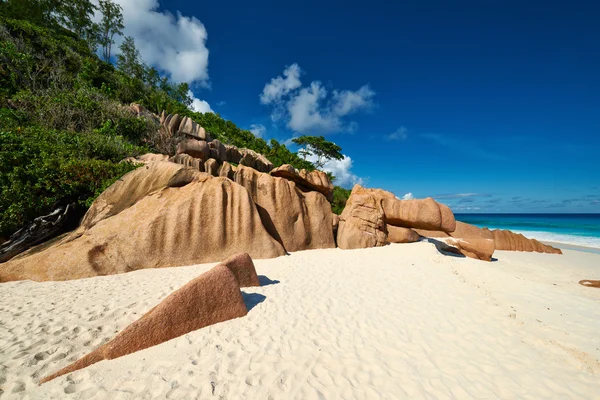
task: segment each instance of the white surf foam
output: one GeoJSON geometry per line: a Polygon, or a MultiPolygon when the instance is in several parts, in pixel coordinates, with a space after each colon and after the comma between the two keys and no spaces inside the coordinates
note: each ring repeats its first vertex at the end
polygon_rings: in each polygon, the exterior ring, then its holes
{"type": "Polygon", "coordinates": [[[555,233],[540,231],[513,231],[516,233],[520,233],[529,238],[536,239],[540,241],[551,242],[563,243],[572,245],[589,247],[596,248],[600,249],[600,238],[594,237],[577,236],[573,235],[555,233]]]}

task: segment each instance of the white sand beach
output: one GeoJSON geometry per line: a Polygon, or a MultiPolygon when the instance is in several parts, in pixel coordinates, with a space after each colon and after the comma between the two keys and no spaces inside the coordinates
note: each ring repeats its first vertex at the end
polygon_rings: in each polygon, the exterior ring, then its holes
{"type": "Polygon", "coordinates": [[[267,260],[254,260],[264,286],[243,290],[250,311],[247,316],[208,327],[119,359],[104,361],[38,386],[39,379],[67,365],[108,340],[179,287],[216,264],[142,270],[125,274],[62,282],[12,282],[0,284],[0,399],[194,399],[398,399],[407,398],[430,399],[600,399],[600,290],[577,285],[580,279],[600,279],[600,254],[567,250],[561,255],[496,251],[494,263],[441,255],[431,243],[423,242],[357,250],[313,250],[267,260]]]}

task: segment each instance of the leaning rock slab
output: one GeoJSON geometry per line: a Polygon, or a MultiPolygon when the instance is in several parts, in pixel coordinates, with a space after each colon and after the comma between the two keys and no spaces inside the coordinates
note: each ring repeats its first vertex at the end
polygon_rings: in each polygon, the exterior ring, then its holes
{"type": "Polygon", "coordinates": [[[333,198],[333,185],[326,173],[316,170],[310,172],[304,169],[300,170],[296,170],[292,165],[285,164],[272,170],[271,175],[288,179],[295,182],[298,188],[303,191],[317,191],[321,193],[331,202],[333,198]]]}
{"type": "Polygon", "coordinates": [[[521,234],[517,234],[507,230],[494,230],[492,231],[496,244],[496,250],[520,251],[546,253],[555,254],[562,254],[561,250],[548,245],[546,245],[534,239],[529,239],[521,234]]]}
{"type": "Polygon", "coordinates": [[[492,232],[487,229],[482,229],[475,226],[457,221],[456,228],[453,232],[449,233],[439,231],[415,230],[418,234],[424,237],[435,238],[441,238],[447,244],[456,248],[457,252],[471,258],[486,261],[490,261],[495,250],[495,242],[492,232]]]}
{"type": "Polygon", "coordinates": [[[437,230],[449,232],[455,230],[456,224],[453,214],[449,208],[430,199],[420,200],[399,200],[392,193],[379,189],[366,189],[359,185],[355,185],[340,217],[337,239],[338,247],[348,249],[382,246],[388,243],[388,226],[437,230]]]}
{"type": "Polygon", "coordinates": [[[221,263],[231,270],[239,284],[240,287],[258,287],[260,284],[256,270],[251,257],[248,253],[239,253],[230,257],[221,263]]]}
{"type": "Polygon", "coordinates": [[[416,232],[409,228],[398,227],[390,225],[387,226],[388,234],[387,239],[389,243],[413,243],[419,241],[420,237],[416,232]]]}
{"type": "MultiPolygon", "coordinates": [[[[194,279],[167,297],[160,303],[122,331],[112,340],[70,365],[49,376],[42,379],[39,383],[44,383],[62,375],[76,371],[103,360],[110,360],[145,349],[210,325],[247,315],[247,311],[236,276],[232,270],[236,269],[220,263],[214,268],[194,279]]],[[[234,267],[238,261],[230,259],[229,263],[234,267]]]]}

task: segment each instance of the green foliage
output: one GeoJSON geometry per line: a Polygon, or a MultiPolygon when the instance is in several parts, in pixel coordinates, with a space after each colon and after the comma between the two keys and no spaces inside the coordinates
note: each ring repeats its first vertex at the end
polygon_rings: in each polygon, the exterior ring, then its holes
{"type": "Polygon", "coordinates": [[[302,136],[292,139],[294,143],[303,148],[299,153],[303,156],[316,156],[317,159],[314,164],[316,168],[322,168],[326,161],[332,159],[339,160],[343,159],[342,149],[334,143],[326,140],[323,136],[302,136]]]}
{"type": "Polygon", "coordinates": [[[338,186],[334,186],[333,199],[331,204],[332,208],[332,212],[338,215],[340,215],[345,207],[347,199],[350,197],[351,191],[338,186]]]}
{"type": "Polygon", "coordinates": [[[128,76],[140,80],[143,78],[147,67],[142,63],[140,54],[135,45],[134,39],[130,36],[126,36],[120,47],[120,52],[117,58],[117,68],[128,76]]]}
{"type": "Polygon", "coordinates": [[[122,175],[136,168],[134,164],[118,162],[125,157],[138,154],[144,150],[131,145],[120,136],[106,136],[102,134],[82,134],[59,131],[51,131],[41,128],[31,127],[23,128],[15,126],[18,119],[11,116],[9,111],[1,110],[0,115],[3,128],[0,132],[0,236],[7,237],[24,225],[31,222],[35,217],[49,213],[56,205],[76,204],[86,208],[107,187],[122,175]]]}
{"type": "Polygon", "coordinates": [[[121,9],[109,0],[100,0],[100,11],[105,15],[98,28],[88,20],[94,7],[88,0],[10,0],[0,0],[0,236],[6,237],[35,218],[51,211],[55,206],[74,203],[85,209],[106,187],[136,166],[119,160],[143,153],[156,146],[157,126],[150,120],[133,116],[125,105],[136,101],[155,114],[163,112],[191,117],[214,137],[225,143],[253,150],[266,156],[276,166],[290,164],[299,169],[313,170],[315,166],[273,139],[269,143],[213,113],[198,113],[191,111],[190,86],[186,83],[175,84],[160,75],[156,68],[148,68],[141,59],[132,38],[125,39],[117,68],[95,55],[96,41],[102,46],[105,59],[109,59],[114,35],[119,35],[123,28],[121,9]],[[64,28],[61,24],[71,27],[72,31],[64,28]]]}

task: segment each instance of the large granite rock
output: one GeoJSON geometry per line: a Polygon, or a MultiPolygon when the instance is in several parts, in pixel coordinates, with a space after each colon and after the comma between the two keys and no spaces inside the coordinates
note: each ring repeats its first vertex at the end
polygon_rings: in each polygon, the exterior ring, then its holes
{"type": "Polygon", "coordinates": [[[453,215],[449,208],[430,199],[420,200],[399,200],[392,193],[377,189],[366,189],[359,185],[355,185],[341,215],[337,236],[337,245],[343,249],[350,249],[382,246],[388,243],[388,226],[395,226],[409,228],[425,228],[450,232],[454,230],[456,225],[453,215]]]}
{"type": "Polygon", "coordinates": [[[239,165],[234,175],[235,182],[246,188],[256,204],[264,225],[269,233],[282,244],[288,252],[310,249],[331,248],[335,247],[332,228],[333,225],[331,207],[326,198],[320,192],[311,192],[305,193],[296,188],[295,183],[282,178],[274,177],[251,168],[239,165]]]}
{"type": "MultiPolygon", "coordinates": [[[[456,249],[456,252],[475,259],[486,261],[491,261],[495,248],[495,244],[494,237],[491,231],[487,229],[482,229],[475,226],[457,221],[455,230],[450,233],[439,231],[415,230],[420,235],[424,237],[443,239],[444,243],[456,249]]],[[[453,249],[445,249],[451,251],[453,249]]]]}
{"type": "Polygon", "coordinates": [[[386,193],[382,198],[382,205],[385,218],[387,224],[401,227],[432,230],[440,230],[446,232],[451,232],[455,230],[456,222],[453,214],[448,206],[435,202],[432,198],[428,198],[421,200],[399,200],[391,193],[380,190],[378,191],[386,193]]]}
{"type": "Polygon", "coordinates": [[[204,167],[205,167],[204,172],[205,172],[210,175],[215,176],[219,176],[219,165],[218,163],[215,159],[211,158],[205,162],[204,167]]]}
{"type": "Polygon", "coordinates": [[[208,143],[205,141],[201,141],[194,139],[186,139],[178,143],[176,151],[176,154],[186,154],[192,157],[200,159],[204,162],[211,157],[211,150],[208,143]]]}
{"type": "Polygon", "coordinates": [[[113,339],[77,361],[65,367],[57,372],[42,379],[39,383],[44,383],[58,377],[86,367],[103,360],[110,360],[145,349],[207,326],[247,315],[247,310],[240,290],[240,286],[235,271],[247,271],[249,266],[239,264],[248,262],[247,257],[239,257],[220,264],[189,282],[168,296],[164,300],[122,331],[113,339]]]}
{"type": "Polygon", "coordinates": [[[182,165],[186,167],[189,167],[201,172],[204,172],[205,170],[204,162],[200,158],[195,158],[187,154],[177,154],[169,159],[171,162],[182,165]]]}
{"type": "MultiPolygon", "coordinates": [[[[282,245],[270,235],[261,218],[253,199],[245,188],[226,178],[216,178],[170,162],[159,162],[145,165],[127,174],[98,197],[84,218],[78,229],[45,249],[36,247],[0,265],[0,282],[28,279],[39,281],[74,279],[127,272],[139,269],[187,265],[216,261],[234,253],[245,252],[256,258],[270,258],[286,254],[282,245]]],[[[310,248],[318,248],[318,234],[306,233],[296,224],[300,231],[298,243],[308,242],[310,248]]],[[[331,235],[330,209],[325,223],[331,235]]],[[[308,200],[300,207],[309,208],[312,202],[308,200]]],[[[310,217],[315,213],[306,212],[305,216],[310,217]]],[[[300,218],[315,223],[310,218],[300,218]]],[[[264,174],[269,179],[277,179],[264,174]]]]}
{"type": "MultiPolygon", "coordinates": [[[[241,158],[239,164],[250,167],[260,172],[268,173],[273,169],[273,165],[266,157],[251,150],[247,149],[238,149],[241,154],[241,158]]],[[[234,162],[233,160],[229,160],[227,161],[234,162]]]]}
{"type": "Polygon", "coordinates": [[[238,148],[236,146],[230,145],[225,144],[226,152],[226,160],[231,163],[239,164],[242,158],[242,154],[238,148]]]}
{"type": "Polygon", "coordinates": [[[206,133],[205,129],[192,120],[191,118],[187,117],[183,117],[179,125],[178,129],[177,134],[182,135],[186,135],[191,137],[197,140],[204,141],[210,141],[210,136],[206,133]]]}
{"type": "Polygon", "coordinates": [[[561,250],[548,245],[546,245],[534,239],[529,239],[521,234],[517,234],[507,230],[493,230],[492,232],[496,245],[496,250],[520,251],[546,253],[555,254],[562,254],[561,250]]]}
{"type": "Polygon", "coordinates": [[[333,198],[333,186],[327,174],[321,171],[315,170],[310,172],[304,169],[300,170],[295,169],[294,167],[288,164],[285,164],[272,170],[271,175],[288,179],[289,180],[294,181],[299,189],[307,192],[310,191],[317,191],[321,193],[331,202],[333,198]]]}
{"type": "Polygon", "coordinates": [[[387,225],[388,234],[387,239],[389,243],[412,243],[417,242],[420,238],[419,234],[418,234],[413,230],[409,228],[398,227],[391,225],[387,225]]]}
{"type": "Polygon", "coordinates": [[[227,161],[227,151],[225,145],[224,145],[218,140],[216,139],[208,143],[210,150],[210,157],[222,163],[222,162],[227,161]]]}
{"type": "Polygon", "coordinates": [[[583,286],[596,288],[600,288],[600,280],[582,280],[578,282],[580,283],[579,284],[583,286]]]}
{"type": "Polygon", "coordinates": [[[230,269],[236,278],[240,287],[257,287],[261,285],[254,265],[252,259],[248,253],[240,253],[232,256],[221,263],[230,269]]]}

